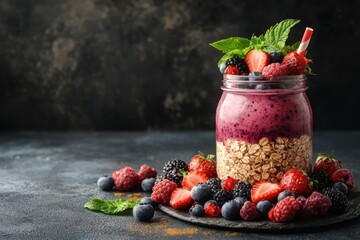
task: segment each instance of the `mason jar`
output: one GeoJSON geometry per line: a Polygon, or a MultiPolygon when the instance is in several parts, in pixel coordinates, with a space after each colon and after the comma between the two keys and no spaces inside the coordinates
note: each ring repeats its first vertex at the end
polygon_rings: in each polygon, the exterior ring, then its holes
{"type": "Polygon", "coordinates": [[[261,181],[279,182],[286,171],[292,168],[298,168],[310,174],[312,167],[312,110],[307,95],[306,75],[294,75],[268,79],[251,79],[247,76],[231,75],[224,75],[221,98],[218,104],[216,114],[216,153],[217,171],[219,179],[225,179],[229,176],[240,181],[246,181],[252,184],[261,181]]]}

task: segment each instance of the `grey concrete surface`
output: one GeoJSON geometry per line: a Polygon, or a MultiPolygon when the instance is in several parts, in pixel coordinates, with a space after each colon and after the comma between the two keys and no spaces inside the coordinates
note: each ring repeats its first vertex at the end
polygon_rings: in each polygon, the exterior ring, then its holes
{"type": "MultiPolygon", "coordinates": [[[[137,169],[145,162],[159,171],[165,161],[175,157],[188,161],[199,149],[206,153],[215,152],[215,132],[154,132],[150,133],[136,132],[95,132],[87,133],[21,132],[19,133],[0,133],[0,239],[190,239],[226,239],[230,238],[253,239],[360,239],[360,219],[358,218],[349,222],[308,232],[268,233],[232,231],[201,227],[180,221],[158,211],[151,223],[137,223],[132,216],[110,216],[84,209],[83,204],[95,196],[114,200],[116,192],[101,192],[96,185],[97,177],[128,165],[137,169]]],[[[360,176],[360,132],[315,132],[314,137],[314,153],[334,151],[335,157],[342,161],[344,166],[351,169],[359,182],[360,176]]],[[[129,195],[137,196],[134,192],[129,195]]]]}

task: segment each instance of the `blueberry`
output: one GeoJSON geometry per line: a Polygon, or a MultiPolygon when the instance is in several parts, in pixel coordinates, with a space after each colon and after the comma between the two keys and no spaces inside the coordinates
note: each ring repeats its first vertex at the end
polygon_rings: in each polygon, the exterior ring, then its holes
{"type": "Polygon", "coordinates": [[[285,190],[280,193],[279,194],[277,198],[277,200],[278,202],[285,198],[289,196],[291,196],[295,197],[295,194],[292,192],[288,190],[285,190]]]}
{"type": "Polygon", "coordinates": [[[271,89],[271,88],[270,84],[258,84],[258,86],[257,84],[255,88],[259,90],[264,90],[271,89]]]}
{"type": "Polygon", "coordinates": [[[137,204],[133,209],[133,215],[135,219],[142,222],[146,222],[151,220],[154,215],[154,209],[152,205],[148,204],[140,203],[141,204],[137,204]]]}
{"type": "Polygon", "coordinates": [[[237,197],[233,199],[239,206],[240,208],[241,209],[244,204],[247,200],[246,198],[242,197],[237,197]]]}
{"type": "Polygon", "coordinates": [[[154,202],[151,198],[152,197],[145,197],[141,199],[140,203],[149,204],[153,206],[154,208],[157,207],[157,203],[154,202]]]}
{"type": "Polygon", "coordinates": [[[197,204],[193,205],[189,210],[189,213],[194,216],[199,217],[200,217],[204,216],[205,212],[203,206],[199,204],[197,204]]]}
{"type": "Polygon", "coordinates": [[[270,201],[266,200],[261,200],[263,201],[258,202],[256,206],[259,213],[263,215],[264,216],[266,216],[273,206],[272,205],[270,201]]]}
{"type": "Polygon", "coordinates": [[[194,201],[199,202],[205,202],[210,199],[212,194],[210,188],[205,184],[199,184],[195,186],[194,186],[191,191],[191,197],[192,197],[194,201]]]}
{"type": "Polygon", "coordinates": [[[239,205],[236,201],[232,200],[230,200],[223,205],[221,209],[221,214],[225,219],[230,220],[235,220],[239,218],[240,214],[240,209],[241,209],[239,205]]]}
{"type": "Polygon", "coordinates": [[[335,182],[333,186],[334,188],[338,189],[338,190],[346,195],[348,194],[348,188],[346,184],[342,182],[335,182]]]}
{"type": "Polygon", "coordinates": [[[223,74],[226,68],[227,67],[226,62],[225,62],[221,63],[221,65],[219,67],[220,73],[223,74]]]}
{"type": "Polygon", "coordinates": [[[273,51],[275,52],[272,52],[269,54],[270,58],[270,63],[280,63],[282,62],[284,57],[282,53],[278,51],[273,51]]]}
{"type": "Polygon", "coordinates": [[[104,176],[103,176],[98,179],[97,184],[100,189],[104,191],[111,191],[114,185],[114,181],[112,177],[104,176]]]}
{"type": "Polygon", "coordinates": [[[263,76],[264,77],[260,72],[250,72],[249,75],[249,81],[263,80],[263,76]]]}
{"type": "Polygon", "coordinates": [[[152,189],[155,183],[156,179],[154,178],[148,178],[144,179],[141,183],[141,187],[144,192],[150,192],[148,193],[152,192],[152,189]]]}

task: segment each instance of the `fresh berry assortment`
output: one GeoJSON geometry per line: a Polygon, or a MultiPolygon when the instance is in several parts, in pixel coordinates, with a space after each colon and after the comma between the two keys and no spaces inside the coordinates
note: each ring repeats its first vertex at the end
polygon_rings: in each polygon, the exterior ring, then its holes
{"type": "MultiPolygon", "coordinates": [[[[310,60],[303,55],[307,52],[300,48],[300,41],[291,45],[286,45],[286,40],[292,27],[297,24],[300,20],[292,19],[286,19],[269,28],[265,33],[259,36],[254,35],[249,39],[238,37],[232,37],[211,43],[210,45],[226,54],[219,60],[218,64],[221,74],[248,76],[249,81],[253,80],[254,73],[261,74],[261,77],[254,80],[272,80],[278,77],[293,75],[299,75],[312,72],[309,66],[310,60]]],[[[270,89],[267,85],[253,87],[261,90],[270,89]]],[[[250,87],[254,85],[249,85],[250,87]]]]}
{"type": "Polygon", "coordinates": [[[267,219],[271,221],[280,223],[312,218],[329,214],[341,214],[346,212],[349,204],[348,194],[355,188],[355,181],[352,173],[349,169],[343,168],[339,161],[330,156],[319,153],[312,172],[308,174],[296,168],[290,169],[283,175],[279,183],[260,181],[253,185],[247,182],[238,181],[230,177],[221,180],[217,177],[215,165],[214,155],[205,155],[200,152],[193,156],[188,164],[184,161],[177,159],[171,160],[165,163],[161,174],[155,176],[156,170],[146,164],[142,165],[138,173],[131,167],[125,167],[114,172],[111,177],[103,176],[99,178],[98,185],[101,190],[109,191],[114,188],[121,191],[127,191],[136,190],[140,188],[145,192],[151,193],[151,197],[143,197],[140,202],[133,210],[134,217],[139,221],[150,221],[158,204],[167,205],[180,211],[187,211],[192,217],[220,217],[233,221],[257,221],[267,219]],[[171,177],[166,174],[175,175],[171,177]]]}

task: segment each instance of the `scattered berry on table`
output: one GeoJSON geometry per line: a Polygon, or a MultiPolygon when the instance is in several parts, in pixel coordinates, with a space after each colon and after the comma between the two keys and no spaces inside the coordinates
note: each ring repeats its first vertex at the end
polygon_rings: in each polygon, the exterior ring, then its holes
{"type": "Polygon", "coordinates": [[[255,221],[260,219],[261,217],[260,213],[257,210],[256,204],[250,201],[246,201],[242,207],[240,211],[240,216],[241,216],[243,220],[248,221],[255,221]]]}
{"type": "Polygon", "coordinates": [[[156,169],[152,168],[149,166],[145,164],[143,164],[140,168],[139,172],[138,173],[140,183],[143,179],[150,178],[155,178],[157,176],[157,172],[156,169]]]}
{"type": "Polygon", "coordinates": [[[180,172],[180,170],[186,171],[188,170],[188,166],[187,163],[179,159],[172,159],[165,163],[164,167],[163,168],[163,173],[172,172],[175,170],[175,172],[180,172]]]}
{"type": "Polygon", "coordinates": [[[240,208],[243,206],[246,201],[248,201],[248,199],[243,197],[235,197],[233,200],[238,204],[240,208]]]}
{"type": "Polygon", "coordinates": [[[282,53],[278,51],[273,51],[275,52],[272,52],[269,54],[270,58],[270,63],[282,63],[284,56],[282,53]]]}
{"type": "Polygon", "coordinates": [[[249,72],[248,68],[244,60],[238,57],[231,57],[233,58],[229,58],[226,62],[226,66],[232,66],[237,68],[239,73],[236,75],[247,75],[249,72]]]}
{"type": "Polygon", "coordinates": [[[251,193],[252,185],[250,183],[246,182],[240,182],[236,184],[232,192],[233,196],[233,198],[239,197],[243,197],[247,199],[247,200],[251,200],[251,193]]]}
{"type": "Polygon", "coordinates": [[[209,187],[205,184],[199,184],[195,186],[194,186],[191,191],[191,197],[192,197],[194,201],[199,202],[205,202],[208,200],[212,197],[212,193],[209,187]]]}
{"type": "Polygon", "coordinates": [[[156,179],[155,184],[159,183],[160,182],[165,179],[167,179],[171,181],[176,183],[178,187],[181,187],[181,183],[183,179],[183,174],[180,172],[174,169],[172,170],[168,171],[170,172],[162,173],[162,174],[157,176],[156,179]]]}
{"type": "Polygon", "coordinates": [[[295,197],[295,194],[292,192],[288,190],[283,190],[285,191],[280,192],[277,198],[277,200],[278,202],[289,196],[291,196],[295,197]]]}
{"type": "Polygon", "coordinates": [[[154,214],[154,209],[152,205],[144,203],[139,203],[141,204],[137,204],[133,209],[133,215],[135,219],[142,222],[147,222],[149,221],[153,218],[154,214]]]}
{"type": "Polygon", "coordinates": [[[296,196],[303,196],[307,197],[311,194],[313,189],[313,185],[310,179],[307,174],[303,171],[295,168],[288,170],[283,176],[280,182],[280,185],[283,190],[288,190],[292,191],[295,195],[296,196]]]}
{"type": "Polygon", "coordinates": [[[141,185],[142,190],[145,192],[151,193],[156,180],[154,177],[150,177],[152,178],[147,178],[142,180],[141,185]]]}
{"type": "Polygon", "coordinates": [[[100,189],[104,191],[111,191],[113,189],[114,185],[114,181],[112,177],[107,176],[103,176],[98,179],[97,184],[100,189]]]}
{"type": "Polygon", "coordinates": [[[193,202],[193,199],[192,199],[190,190],[189,190],[185,188],[177,188],[172,194],[171,196],[170,203],[171,206],[176,209],[189,209],[193,202]]]}
{"type": "Polygon", "coordinates": [[[143,197],[140,201],[140,203],[149,204],[153,206],[155,210],[155,207],[157,207],[157,203],[154,202],[151,198],[152,197],[143,197]]]}
{"type": "Polygon", "coordinates": [[[233,190],[235,186],[238,182],[238,181],[233,178],[229,176],[226,179],[221,181],[221,188],[226,191],[233,191],[233,190]]]}
{"type": "Polygon", "coordinates": [[[332,186],[332,183],[331,176],[330,176],[325,172],[321,170],[314,172],[311,173],[310,177],[313,183],[313,190],[317,191],[321,191],[323,188],[332,186]]]}
{"type": "Polygon", "coordinates": [[[332,203],[329,197],[318,192],[314,191],[307,199],[306,204],[307,206],[311,206],[315,211],[314,212],[315,215],[313,216],[320,216],[324,215],[328,211],[332,204],[332,203]]]}
{"type": "Polygon", "coordinates": [[[204,205],[205,214],[211,217],[216,217],[220,215],[221,211],[221,209],[217,202],[214,200],[208,200],[204,205]]]}
{"type": "Polygon", "coordinates": [[[237,68],[234,66],[227,66],[224,73],[226,74],[235,75],[239,75],[239,71],[238,68],[237,68]]]}
{"type": "Polygon", "coordinates": [[[262,72],[262,74],[266,77],[274,77],[285,76],[289,74],[289,70],[287,66],[279,63],[272,63],[272,64],[265,66],[262,72]]]}
{"type": "Polygon", "coordinates": [[[309,61],[309,60],[302,56],[301,56],[294,51],[287,54],[284,58],[282,62],[282,65],[285,65],[288,69],[289,73],[287,74],[294,75],[302,74],[305,72],[306,66],[309,61]]]}
{"type": "Polygon", "coordinates": [[[205,211],[203,206],[199,204],[197,204],[193,205],[189,210],[189,213],[194,216],[199,217],[201,217],[205,215],[205,211]]]}
{"type": "Polygon", "coordinates": [[[296,214],[300,207],[298,202],[293,196],[289,196],[277,203],[274,208],[271,209],[268,215],[268,216],[271,221],[278,222],[290,222],[296,215],[296,214]]]}
{"type": "Polygon", "coordinates": [[[263,68],[270,63],[270,59],[269,55],[265,52],[261,50],[258,50],[254,49],[247,52],[247,53],[244,60],[245,60],[246,65],[248,66],[249,72],[262,72],[263,68]]]}
{"type": "Polygon", "coordinates": [[[342,182],[335,182],[333,186],[334,188],[338,189],[338,190],[346,195],[348,194],[348,188],[346,184],[342,182]]]}
{"type": "Polygon", "coordinates": [[[316,215],[316,211],[312,205],[308,205],[307,202],[307,198],[300,196],[301,197],[297,197],[296,199],[299,204],[299,209],[296,215],[297,218],[304,219],[309,218],[316,215]]]}
{"type": "Polygon", "coordinates": [[[231,192],[223,190],[224,189],[221,189],[219,190],[214,194],[213,199],[221,206],[226,202],[233,199],[232,194],[231,192]]]}
{"type": "Polygon", "coordinates": [[[272,207],[273,207],[270,201],[266,200],[261,200],[263,201],[258,202],[256,206],[259,213],[263,216],[267,216],[272,207]]]}
{"type": "Polygon", "coordinates": [[[162,204],[169,204],[173,190],[174,192],[177,187],[177,184],[167,179],[164,179],[164,180],[157,184],[153,187],[153,191],[151,195],[151,198],[154,202],[162,204]]]}
{"type": "Polygon", "coordinates": [[[205,184],[209,187],[212,193],[213,196],[217,191],[221,189],[221,179],[217,178],[210,178],[205,184]]]}
{"type": "Polygon", "coordinates": [[[225,219],[230,220],[235,220],[239,218],[240,216],[240,209],[241,209],[238,203],[233,200],[231,200],[227,202],[221,207],[221,214],[225,219]]]}
{"type": "Polygon", "coordinates": [[[257,204],[259,201],[264,200],[268,200],[271,202],[272,202],[277,199],[278,194],[282,191],[282,187],[281,189],[280,184],[268,182],[257,182],[253,187],[251,191],[251,199],[253,203],[257,204]]]}
{"type": "Polygon", "coordinates": [[[206,174],[208,178],[212,178],[217,176],[216,168],[216,164],[214,160],[212,159],[216,156],[215,155],[209,154],[206,156],[200,150],[198,155],[193,156],[188,166],[188,171],[190,172],[195,171],[202,172],[206,174]]]}
{"type": "Polygon", "coordinates": [[[333,182],[341,182],[345,183],[349,190],[353,189],[355,186],[355,181],[352,172],[348,169],[342,168],[337,170],[332,174],[332,178],[331,176],[333,182]]]}
{"type": "Polygon", "coordinates": [[[121,191],[129,191],[139,187],[140,184],[138,175],[137,174],[133,168],[129,167],[125,167],[117,171],[114,171],[112,175],[112,177],[114,180],[114,184],[117,189],[121,191]]]}
{"type": "Polygon", "coordinates": [[[194,172],[183,172],[183,177],[184,175],[181,185],[182,183],[182,187],[187,188],[190,190],[195,186],[199,184],[200,183],[207,183],[205,182],[209,179],[208,178],[205,173],[196,171],[192,171],[194,172]]]}
{"type": "Polygon", "coordinates": [[[342,168],[341,163],[341,162],[335,159],[334,159],[332,155],[319,154],[315,162],[313,172],[322,171],[326,172],[330,177],[331,177],[334,172],[339,169],[342,168]]]}
{"type": "Polygon", "coordinates": [[[332,203],[331,208],[330,206],[329,212],[336,213],[338,213],[337,214],[346,212],[346,210],[348,206],[349,203],[347,198],[345,194],[341,192],[337,189],[333,187],[327,187],[329,188],[324,188],[322,191],[323,194],[329,197],[332,203]]]}

